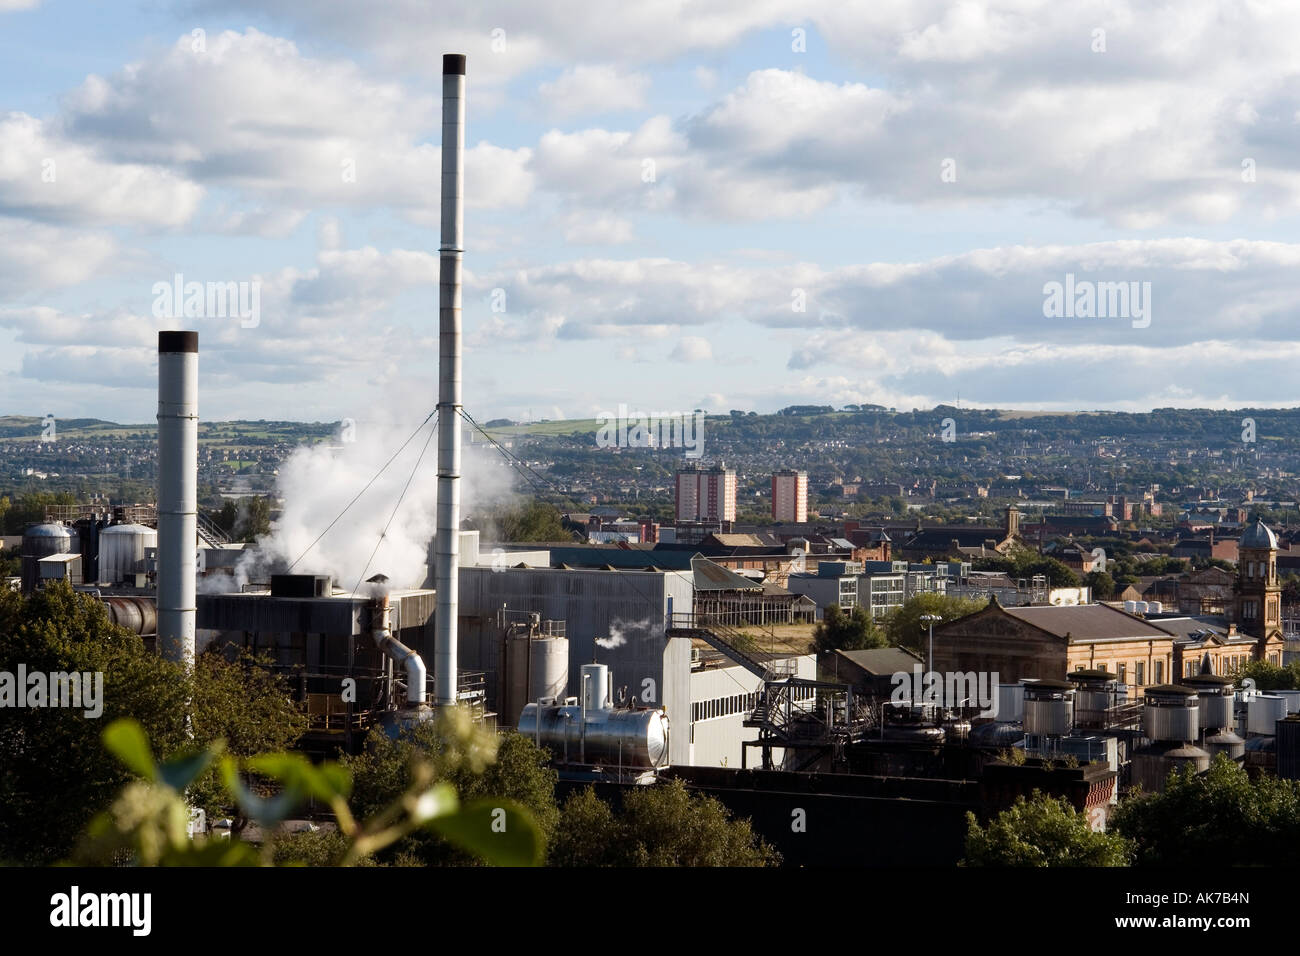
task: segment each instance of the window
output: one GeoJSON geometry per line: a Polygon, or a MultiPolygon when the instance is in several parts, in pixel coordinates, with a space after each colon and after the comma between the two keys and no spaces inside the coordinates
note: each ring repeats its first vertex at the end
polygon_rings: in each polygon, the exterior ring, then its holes
{"type": "Polygon", "coordinates": [[[1269,655],[1269,662],[1274,665],[1279,665],[1279,656],[1276,652],[1269,655]]]}
{"type": "Polygon", "coordinates": [[[1194,661],[1186,661],[1184,669],[1184,677],[1191,677],[1197,675],[1197,663],[1194,661]]]}
{"type": "Polygon", "coordinates": [[[1242,615],[1244,620],[1251,621],[1255,620],[1258,616],[1258,602],[1254,600],[1248,600],[1243,602],[1242,609],[1242,615]]]}
{"type": "Polygon", "coordinates": [[[1127,666],[1124,662],[1123,663],[1118,664],[1118,679],[1120,683],[1126,683],[1127,666]]]}
{"type": "Polygon", "coordinates": [[[1164,661],[1154,661],[1154,680],[1156,684],[1162,684],[1164,681],[1164,661]]]}
{"type": "Polygon", "coordinates": [[[1141,686],[1145,684],[1145,662],[1136,662],[1134,668],[1135,684],[1141,686]]]}

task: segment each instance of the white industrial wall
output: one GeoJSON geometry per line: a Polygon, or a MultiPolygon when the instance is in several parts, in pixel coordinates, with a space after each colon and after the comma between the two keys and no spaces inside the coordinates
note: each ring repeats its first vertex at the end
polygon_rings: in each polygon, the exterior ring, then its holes
{"type": "MultiPolygon", "coordinates": [[[[759,730],[742,726],[749,710],[743,707],[739,712],[692,721],[689,730],[692,741],[687,764],[699,766],[724,766],[737,768],[741,766],[744,740],[758,740],[759,730]]],[[[695,671],[690,676],[691,706],[730,697],[761,692],[763,681],[740,665],[695,671]]],[[[810,654],[794,658],[796,665],[795,677],[816,680],[816,658],[810,654]]],[[[761,755],[757,749],[749,748],[748,767],[758,766],[761,755]]],[[[781,750],[774,752],[774,759],[781,760],[781,750]]]]}
{"type": "Polygon", "coordinates": [[[666,708],[670,723],[670,761],[685,764],[689,756],[690,696],[690,641],[666,638],[669,608],[689,614],[694,603],[694,585],[690,572],[666,572],[496,568],[480,566],[460,568],[459,648],[461,669],[487,671],[490,699],[495,704],[502,635],[495,624],[496,611],[504,604],[514,611],[538,611],[544,619],[565,621],[570,650],[568,694],[576,695],[580,665],[595,662],[609,665],[614,693],[623,688],[641,705],[658,705],[666,708]],[[600,646],[595,642],[612,638],[617,646],[600,646]]]}

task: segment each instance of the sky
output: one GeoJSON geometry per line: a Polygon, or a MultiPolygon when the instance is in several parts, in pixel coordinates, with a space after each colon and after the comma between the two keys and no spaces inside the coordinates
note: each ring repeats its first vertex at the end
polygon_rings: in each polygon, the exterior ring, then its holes
{"type": "Polygon", "coordinates": [[[618,410],[775,410],[790,404],[1111,409],[1298,405],[1300,235],[1300,5],[1290,2],[975,0],[696,0],[429,3],[425,0],[207,0],[126,2],[0,1],[0,413],[149,421],[156,411],[156,331],[200,331],[201,418],[420,421],[436,404],[441,54],[467,54],[464,405],[477,419],[590,418],[618,410]],[[239,290],[242,314],[205,300],[199,315],[176,314],[175,282],[239,290]]]}

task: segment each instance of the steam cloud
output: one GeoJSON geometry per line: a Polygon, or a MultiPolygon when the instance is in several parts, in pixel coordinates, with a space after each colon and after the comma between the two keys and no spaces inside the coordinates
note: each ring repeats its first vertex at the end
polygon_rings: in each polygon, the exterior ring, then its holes
{"type": "MultiPolygon", "coordinates": [[[[329,573],[339,587],[350,590],[361,583],[360,594],[370,590],[362,580],[383,572],[394,589],[421,587],[426,580],[429,545],[436,532],[436,436],[424,447],[433,423],[427,424],[318,543],[312,544],[411,434],[413,423],[394,425],[358,421],[351,441],[303,446],[293,452],[280,467],[276,486],[283,507],[268,536],[258,539],[257,548],[240,561],[235,572],[236,588],[251,580],[263,581],[301,557],[294,573],[329,573]],[[395,515],[393,509],[409,477],[410,484],[395,515]],[[380,535],[393,515],[381,543],[380,535]]],[[[462,457],[462,515],[506,497],[511,493],[510,473],[495,453],[465,444],[462,457]]]]}
{"type": "Polygon", "coordinates": [[[609,628],[609,638],[595,638],[595,644],[603,649],[610,650],[620,647],[627,643],[627,636],[629,632],[642,631],[649,631],[651,627],[651,621],[648,616],[640,620],[631,622],[618,618],[612,619],[609,628]]]}

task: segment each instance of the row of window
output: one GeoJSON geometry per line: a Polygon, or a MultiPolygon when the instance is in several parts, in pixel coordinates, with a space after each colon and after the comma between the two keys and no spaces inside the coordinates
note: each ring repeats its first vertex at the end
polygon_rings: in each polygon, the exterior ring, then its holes
{"type": "MultiPolygon", "coordinates": [[[[692,720],[696,722],[738,714],[752,712],[757,705],[760,695],[757,691],[745,694],[738,694],[693,703],[692,708],[692,720]]],[[[814,699],[816,691],[811,687],[797,686],[790,689],[791,698],[795,703],[814,699]]]]}
{"type": "MultiPolygon", "coordinates": [[[[1239,673],[1251,659],[1250,653],[1221,657],[1217,666],[1226,674],[1239,673]]],[[[1134,686],[1145,686],[1147,682],[1146,661],[1138,661],[1133,664],[1132,673],[1134,686]]],[[[1165,661],[1157,660],[1152,663],[1151,685],[1159,685],[1165,683],[1165,661]]],[[[1184,661],[1184,669],[1182,677],[1192,677],[1200,673],[1201,663],[1200,657],[1184,661]]],[[[1129,668],[1128,663],[1118,663],[1117,668],[1117,676],[1120,683],[1128,684],[1129,668]]],[[[1269,662],[1275,665],[1279,663],[1279,654],[1269,654],[1269,662]]],[[[1101,664],[1101,670],[1107,669],[1106,664],[1101,664]]]]}

